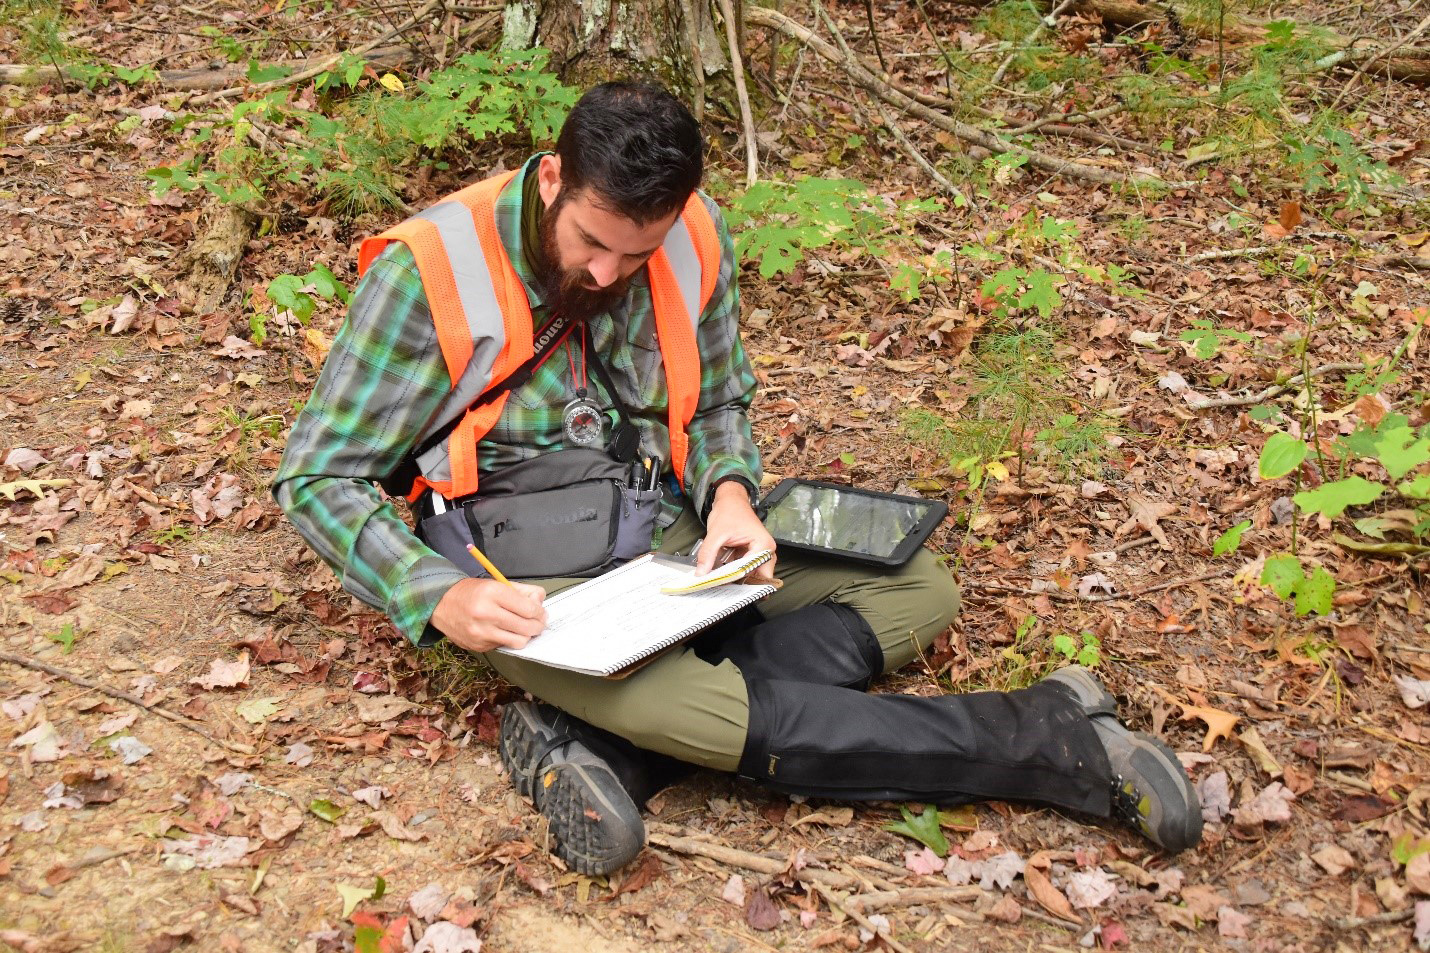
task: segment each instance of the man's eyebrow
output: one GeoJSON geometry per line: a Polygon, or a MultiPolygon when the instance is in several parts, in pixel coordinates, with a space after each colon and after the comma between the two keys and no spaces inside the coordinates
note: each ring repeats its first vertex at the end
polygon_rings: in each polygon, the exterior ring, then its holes
{"type": "MultiPolygon", "coordinates": [[[[609,251],[610,249],[595,237],[578,224],[577,227],[581,237],[586,243],[603,251],[609,251]]],[[[628,257],[648,257],[652,255],[662,247],[664,242],[659,243],[646,251],[628,254],[628,257]]]]}

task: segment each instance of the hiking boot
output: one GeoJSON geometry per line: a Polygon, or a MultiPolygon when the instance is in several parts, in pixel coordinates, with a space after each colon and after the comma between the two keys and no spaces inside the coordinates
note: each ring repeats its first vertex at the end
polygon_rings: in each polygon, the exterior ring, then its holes
{"type": "Polygon", "coordinates": [[[1200,799],[1175,754],[1164,743],[1147,733],[1130,731],[1117,719],[1115,699],[1089,670],[1081,666],[1066,666],[1043,679],[1065,689],[1089,719],[1106,752],[1111,772],[1111,812],[1171,854],[1198,845],[1202,831],[1200,799]]]}
{"type": "Polygon", "coordinates": [[[639,781],[619,776],[618,768],[632,769],[613,750],[597,753],[606,746],[597,740],[593,729],[556,708],[541,703],[515,702],[504,707],[500,735],[499,754],[519,794],[530,799],[547,820],[556,845],[555,852],[573,869],[586,875],[605,875],[622,867],[637,856],[645,843],[645,830],[639,810],[629,791],[639,781]]]}
{"type": "Polygon", "coordinates": [[[1199,797],[1177,757],[1165,743],[1146,733],[1130,731],[1112,716],[1102,715],[1090,719],[1105,748],[1113,777],[1111,783],[1111,812],[1171,854],[1196,846],[1202,837],[1202,818],[1199,797]]]}
{"type": "Polygon", "coordinates": [[[1078,704],[1084,714],[1090,718],[1097,715],[1116,716],[1116,701],[1096,677],[1085,667],[1078,665],[1063,667],[1042,680],[1058,684],[1069,692],[1078,704]]]}

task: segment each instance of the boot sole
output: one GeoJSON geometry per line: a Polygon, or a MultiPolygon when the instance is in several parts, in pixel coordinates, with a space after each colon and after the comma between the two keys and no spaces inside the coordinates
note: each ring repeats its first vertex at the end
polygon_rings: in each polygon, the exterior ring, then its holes
{"type": "Polygon", "coordinates": [[[645,843],[645,828],[638,809],[612,772],[587,765],[561,761],[537,774],[533,791],[530,763],[544,737],[538,722],[524,705],[514,704],[505,709],[500,740],[500,756],[519,795],[530,800],[546,819],[556,844],[555,853],[573,869],[587,875],[606,875],[624,866],[637,856],[645,843]]]}

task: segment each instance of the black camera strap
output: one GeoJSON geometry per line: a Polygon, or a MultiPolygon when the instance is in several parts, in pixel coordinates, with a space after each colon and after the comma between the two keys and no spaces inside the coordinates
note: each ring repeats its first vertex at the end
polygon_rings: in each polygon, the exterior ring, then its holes
{"type": "Polygon", "coordinates": [[[446,441],[468,413],[489,403],[509,391],[519,388],[529,381],[535,371],[567,338],[581,322],[558,312],[534,338],[532,356],[501,381],[486,389],[469,405],[467,409],[415,447],[394,471],[377,482],[391,495],[405,496],[420,473],[417,461],[419,457],[446,441]]]}

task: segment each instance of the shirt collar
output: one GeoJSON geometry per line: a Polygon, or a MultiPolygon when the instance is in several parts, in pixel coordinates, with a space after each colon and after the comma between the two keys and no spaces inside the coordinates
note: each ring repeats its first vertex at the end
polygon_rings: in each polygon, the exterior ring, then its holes
{"type": "MultiPolygon", "coordinates": [[[[531,309],[536,310],[545,307],[544,297],[536,277],[536,269],[545,266],[542,261],[532,261],[527,252],[528,246],[539,253],[539,237],[531,235],[529,245],[526,239],[526,230],[537,228],[544,207],[535,215],[530,215],[526,205],[528,177],[535,178],[541,157],[550,153],[538,153],[530,158],[501,192],[497,199],[496,225],[499,238],[527,295],[531,309]]],[[[537,204],[541,202],[539,195],[533,187],[531,194],[537,204]]]]}

